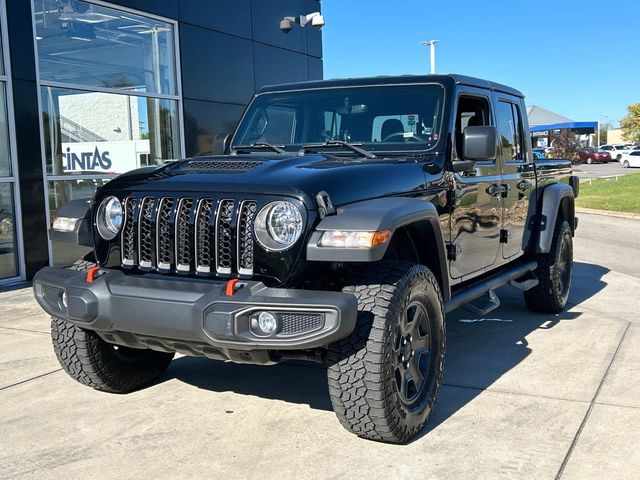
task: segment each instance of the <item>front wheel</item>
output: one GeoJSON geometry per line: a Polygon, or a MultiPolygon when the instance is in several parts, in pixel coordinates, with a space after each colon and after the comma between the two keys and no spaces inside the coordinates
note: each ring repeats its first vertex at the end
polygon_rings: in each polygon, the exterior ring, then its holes
{"type": "Polygon", "coordinates": [[[572,232],[568,221],[561,221],[556,224],[550,253],[538,255],[538,267],[534,272],[540,282],[536,287],[524,292],[525,303],[531,311],[546,313],[559,313],[565,308],[568,298],[572,281],[573,257],[572,232]]]}
{"type": "Polygon", "coordinates": [[[587,160],[587,162],[590,166],[593,162],[593,161],[591,157],[590,156],[587,160]]]}
{"type": "MultiPolygon", "coordinates": [[[[131,348],[109,344],[101,338],[93,331],[84,329],[57,318],[51,318],[51,334],[54,350],[59,362],[68,375],[80,383],[101,391],[116,393],[127,393],[147,386],[169,366],[174,354],[149,350],[131,348]]],[[[90,258],[79,260],[70,268],[77,271],[85,271],[97,265],[90,258]]]]}
{"type": "Polygon", "coordinates": [[[346,429],[363,438],[393,443],[404,443],[413,438],[422,428],[430,416],[442,378],[445,347],[445,327],[442,297],[436,279],[427,267],[406,262],[384,261],[361,270],[343,290],[356,296],[358,300],[358,316],[356,328],[350,336],[330,346],[328,354],[328,381],[331,400],[337,417],[346,429]]]}

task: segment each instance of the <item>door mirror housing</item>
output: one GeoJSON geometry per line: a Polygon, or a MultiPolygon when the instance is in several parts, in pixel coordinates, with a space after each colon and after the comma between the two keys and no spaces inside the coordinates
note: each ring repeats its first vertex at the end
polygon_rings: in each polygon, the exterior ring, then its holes
{"type": "Polygon", "coordinates": [[[465,128],[463,136],[463,159],[469,161],[480,161],[495,160],[497,156],[497,141],[496,128],[492,126],[471,126],[465,128]]]}

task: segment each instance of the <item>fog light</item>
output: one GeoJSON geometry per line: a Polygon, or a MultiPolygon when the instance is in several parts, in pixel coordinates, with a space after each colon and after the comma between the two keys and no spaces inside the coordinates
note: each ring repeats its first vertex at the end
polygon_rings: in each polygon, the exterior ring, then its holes
{"type": "Polygon", "coordinates": [[[253,315],[251,319],[251,326],[253,331],[256,335],[263,336],[270,336],[276,333],[278,329],[278,320],[274,313],[263,311],[253,315]]]}
{"type": "Polygon", "coordinates": [[[66,291],[63,291],[61,298],[62,305],[66,308],[64,309],[68,309],[68,295],[66,291]]]}

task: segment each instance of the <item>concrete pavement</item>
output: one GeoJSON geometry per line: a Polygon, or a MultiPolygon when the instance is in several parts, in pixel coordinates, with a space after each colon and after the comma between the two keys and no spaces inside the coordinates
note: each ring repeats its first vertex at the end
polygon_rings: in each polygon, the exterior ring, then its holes
{"type": "Polygon", "coordinates": [[[486,322],[462,322],[476,317],[462,309],[449,317],[445,380],[433,416],[419,438],[407,446],[392,446],[361,440],[344,431],[331,411],[323,368],[288,364],[269,367],[244,366],[186,357],[176,359],[157,384],[145,390],[124,396],[101,393],[72,382],[60,369],[50,346],[47,317],[36,307],[27,288],[0,293],[0,478],[90,478],[101,479],[144,478],[312,478],[444,478],[534,478],[539,479],[636,478],[640,467],[640,327],[637,314],[640,309],[640,221],[583,215],[575,242],[574,286],[568,311],[557,316],[531,314],[524,308],[520,293],[507,286],[499,291],[503,304],[486,322]]]}

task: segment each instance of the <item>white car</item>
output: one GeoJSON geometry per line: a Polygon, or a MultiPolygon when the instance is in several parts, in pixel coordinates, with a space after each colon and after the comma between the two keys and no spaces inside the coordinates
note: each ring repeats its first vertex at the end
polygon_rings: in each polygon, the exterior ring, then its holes
{"type": "Polygon", "coordinates": [[[614,145],[605,145],[600,147],[601,150],[604,150],[610,153],[612,160],[616,161],[620,161],[624,154],[629,153],[630,149],[629,145],[619,144],[614,145]]]}
{"type": "Polygon", "coordinates": [[[636,149],[629,152],[624,153],[620,161],[624,168],[635,167],[640,167],[640,149],[636,148],[636,149]]]}

